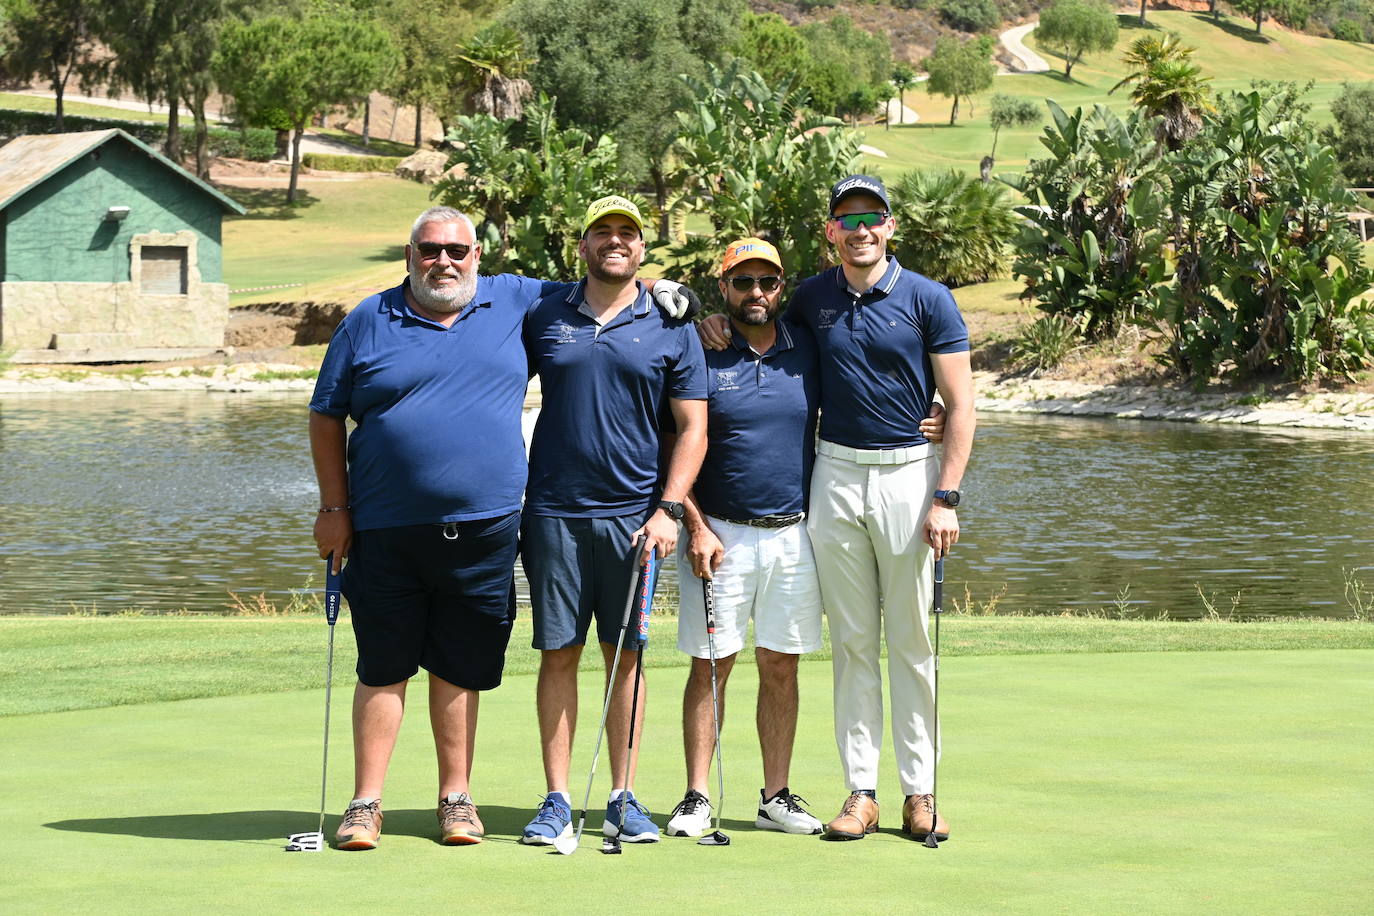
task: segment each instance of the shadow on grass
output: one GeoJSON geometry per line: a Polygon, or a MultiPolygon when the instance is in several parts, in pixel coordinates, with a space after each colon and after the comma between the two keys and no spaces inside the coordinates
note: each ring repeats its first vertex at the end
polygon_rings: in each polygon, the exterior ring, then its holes
{"type": "Polygon", "coordinates": [[[1161,27],[1148,20],[1142,24],[1138,13],[1119,13],[1117,17],[1119,30],[1159,31],[1161,27]]]}
{"type": "Polygon", "coordinates": [[[399,262],[404,260],[405,254],[405,245],[393,245],[378,249],[375,253],[366,256],[366,260],[381,262],[399,262]]]}
{"type": "Polygon", "coordinates": [[[297,187],[297,200],[291,204],[286,203],[286,188],[255,188],[232,185],[216,185],[217,189],[246,208],[248,212],[243,216],[229,218],[247,220],[274,220],[299,218],[304,210],[318,203],[320,199],[304,188],[297,187]]]}
{"type": "MultiPolygon", "coordinates": [[[[42,826],[53,830],[162,839],[228,842],[249,842],[280,841],[284,847],[287,835],[314,830],[318,823],[318,811],[258,810],[113,818],[87,818],[50,822],[42,826]]],[[[524,808],[482,804],[479,809],[489,842],[516,843],[535,812],[535,805],[524,808]]],[[[438,840],[435,809],[393,809],[385,811],[384,835],[414,836],[438,840]]],[[[582,846],[588,850],[601,842],[602,807],[589,808],[582,846]]],[[[755,829],[753,820],[722,819],[721,826],[725,831],[751,831],[755,829]]],[[[339,813],[327,813],[325,821],[326,838],[330,838],[339,821],[339,813]]]]}
{"type": "Polygon", "coordinates": [[[1197,14],[1194,18],[1198,21],[1212,26],[1231,35],[1254,43],[1265,44],[1271,43],[1270,37],[1265,35],[1256,33],[1252,27],[1243,26],[1228,19],[1215,20],[1208,14],[1197,14]]]}

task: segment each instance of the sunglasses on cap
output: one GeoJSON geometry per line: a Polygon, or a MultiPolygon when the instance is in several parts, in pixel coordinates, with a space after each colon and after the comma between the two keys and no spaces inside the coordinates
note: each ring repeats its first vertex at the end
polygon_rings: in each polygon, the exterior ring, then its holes
{"type": "Polygon", "coordinates": [[[473,246],[462,244],[451,244],[445,245],[429,242],[417,242],[414,246],[422,260],[429,261],[436,260],[441,251],[446,253],[451,261],[458,262],[464,260],[471,251],[473,246]]]}
{"type": "Polygon", "coordinates": [[[863,212],[840,215],[832,215],[831,219],[836,222],[846,231],[855,231],[861,226],[871,228],[879,226],[889,218],[890,214],[882,211],[863,212]]]}
{"type": "Polygon", "coordinates": [[[750,276],[750,275],[733,275],[728,280],[733,289],[740,292],[750,292],[756,284],[765,293],[775,291],[781,284],[781,277],[777,275],[750,276]]]}

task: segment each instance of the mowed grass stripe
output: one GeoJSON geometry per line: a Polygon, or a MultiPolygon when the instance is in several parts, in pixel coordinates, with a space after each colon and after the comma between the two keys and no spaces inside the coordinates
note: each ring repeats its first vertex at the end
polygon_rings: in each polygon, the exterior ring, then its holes
{"type": "MultiPolygon", "coordinates": [[[[17,879],[0,884],[0,906],[7,912],[43,912],[89,904],[111,912],[223,911],[322,912],[353,904],[381,914],[457,905],[472,912],[604,912],[608,907],[689,913],[813,911],[987,913],[1360,912],[1374,893],[1374,802],[1367,791],[1367,749],[1374,744],[1368,650],[951,657],[943,667],[944,753],[940,795],[954,835],[939,851],[926,850],[896,833],[899,803],[888,748],[879,782],[883,830],[860,842],[838,844],[756,831],[751,825],[760,768],[752,711],[756,669],[742,665],[733,676],[724,736],[729,849],[710,849],[679,839],[601,857],[595,836],[568,859],[514,842],[542,792],[531,676],[518,676],[484,698],[473,786],[490,838],[475,848],[445,848],[434,841],[434,775],[424,691],[414,688],[385,795],[388,814],[382,847],[371,854],[280,852],[284,833],[315,828],[319,768],[320,693],[312,690],[6,719],[1,753],[7,777],[7,864],[17,879]]],[[[802,663],[800,725],[791,783],[823,818],[832,816],[845,795],[831,732],[829,665],[802,663]]],[[[683,792],[679,699],[686,668],[652,671],[637,791],[661,820],[683,792]]],[[[350,691],[335,691],[335,738],[327,829],[332,830],[351,783],[346,725],[350,691]]],[[[588,670],[581,680],[583,715],[573,765],[576,800],[589,763],[601,676],[588,670]]],[[[593,803],[603,801],[609,784],[604,752],[593,803]]]]}
{"type": "MultiPolygon", "coordinates": [[[[242,694],[265,694],[323,685],[327,630],[322,617],[244,618],[206,617],[0,617],[0,716],[7,716],[242,694]]],[[[1281,649],[1374,648],[1374,626],[1357,621],[1291,620],[1247,623],[1112,620],[1048,617],[987,617],[947,614],[942,631],[942,653],[955,657],[984,655],[1281,649]]],[[[676,650],[676,616],[655,614],[644,662],[651,668],[683,667],[686,658],[676,650]]],[[[532,673],[538,669],[538,654],[530,648],[531,630],[527,608],[517,621],[507,661],[508,676],[532,673]]],[[[336,683],[350,684],[355,657],[353,634],[346,614],[337,625],[335,664],[336,683]]],[[[828,659],[828,647],[810,658],[828,659]]]]}

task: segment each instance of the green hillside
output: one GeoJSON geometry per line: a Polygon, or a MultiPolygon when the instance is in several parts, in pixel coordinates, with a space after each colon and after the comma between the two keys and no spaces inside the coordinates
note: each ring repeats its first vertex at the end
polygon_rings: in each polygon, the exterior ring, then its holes
{"type": "MultiPolygon", "coordinates": [[[[1216,22],[1196,12],[1149,12],[1151,26],[1177,32],[1196,50],[1194,58],[1216,91],[1245,90],[1256,78],[1316,83],[1307,98],[1313,105],[1313,117],[1319,122],[1330,121],[1329,102],[1339,94],[1342,82],[1374,81],[1374,46],[1321,38],[1268,26],[1265,35],[1257,39],[1248,20],[1233,18],[1216,22]]],[[[886,158],[870,156],[867,164],[890,178],[912,168],[952,167],[974,174],[982,157],[991,151],[992,134],[988,121],[988,93],[962,103],[959,126],[949,127],[950,99],[929,94],[922,83],[906,93],[906,104],[920,115],[920,124],[867,129],[867,144],[888,154],[886,158]]],[[[1123,15],[1117,50],[1086,57],[1073,68],[1073,80],[1066,81],[1060,72],[998,76],[992,91],[1041,101],[1050,97],[1067,109],[1101,103],[1124,113],[1130,105],[1126,89],[1108,96],[1108,90],[1126,73],[1120,59],[1126,47],[1145,32],[1134,15],[1123,15]]],[[[1004,129],[998,144],[996,172],[1021,171],[1029,159],[1043,151],[1037,139],[1042,128],[1004,129]]],[[[1026,43],[1055,66],[1062,68],[1062,58],[1037,43],[1032,32],[1026,43]]]]}

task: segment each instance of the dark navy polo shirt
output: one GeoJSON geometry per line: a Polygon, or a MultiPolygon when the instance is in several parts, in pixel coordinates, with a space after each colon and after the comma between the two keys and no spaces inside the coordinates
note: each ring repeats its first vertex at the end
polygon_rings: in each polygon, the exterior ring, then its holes
{"type": "Polygon", "coordinates": [[[404,298],[405,284],[366,298],[337,326],[324,360],[309,409],[333,417],[351,417],[357,424],[348,437],[348,472],[353,521],[356,530],[476,519],[503,515],[519,509],[526,480],[526,462],[520,420],[529,369],[520,331],[528,311],[542,295],[571,286],[505,274],[479,277],[475,296],[449,328],[414,313],[404,298]]]}
{"type": "Polygon", "coordinates": [[[760,357],[738,331],[733,331],[733,345],[722,351],[706,351],[709,424],[707,454],[694,488],[694,497],[704,513],[723,518],[741,520],[805,511],[814,456],[816,415],[820,399],[816,348],[809,332],[778,322],[776,343],[760,357]]]}
{"type": "Polygon", "coordinates": [[[917,427],[928,414],[936,389],[930,354],[969,351],[968,331],[948,288],[901,266],[889,255],[887,271],[875,286],[856,297],[848,288],[842,268],[834,268],[801,282],[789,305],[786,319],[810,330],[817,340],[821,373],[820,438],[853,448],[890,449],[926,443],[917,427]]]}
{"type": "Polygon", "coordinates": [[[588,315],[578,310],[584,301],[584,281],[568,291],[547,295],[536,305],[525,324],[525,341],[531,368],[541,379],[542,405],[532,439],[525,511],[544,516],[591,518],[624,516],[648,511],[661,485],[660,434],[671,415],[667,399],[705,399],[704,355],[693,322],[668,318],[653,302],[641,284],[637,300],[601,327],[588,315]]]}

